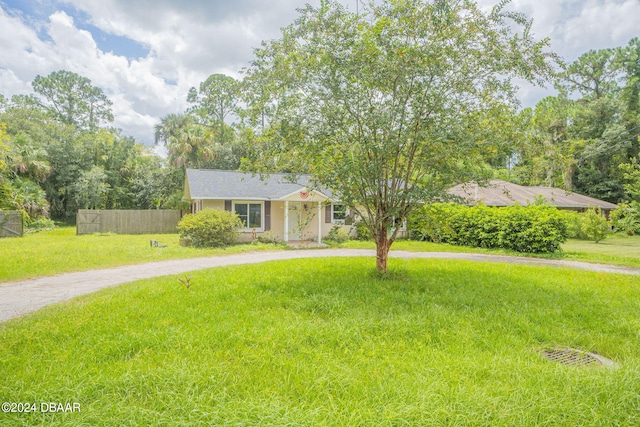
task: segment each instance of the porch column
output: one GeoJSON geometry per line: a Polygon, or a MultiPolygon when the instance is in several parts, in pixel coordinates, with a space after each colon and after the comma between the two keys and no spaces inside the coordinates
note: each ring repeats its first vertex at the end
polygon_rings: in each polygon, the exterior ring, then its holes
{"type": "Polygon", "coordinates": [[[288,233],[288,209],[289,205],[288,200],[285,200],[284,207],[284,241],[288,243],[288,233]]]}
{"type": "Polygon", "coordinates": [[[321,203],[319,200],[317,203],[317,216],[318,234],[317,241],[319,244],[322,243],[322,238],[321,234],[322,230],[322,222],[321,215],[322,217],[321,203]]]}

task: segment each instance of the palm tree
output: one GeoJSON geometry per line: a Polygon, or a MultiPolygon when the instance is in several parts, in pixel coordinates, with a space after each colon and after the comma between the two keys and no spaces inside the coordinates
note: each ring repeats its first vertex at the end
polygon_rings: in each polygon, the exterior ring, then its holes
{"type": "Polygon", "coordinates": [[[51,167],[46,160],[46,153],[44,149],[36,144],[27,136],[20,134],[15,137],[13,146],[9,149],[9,165],[17,176],[25,176],[35,182],[45,182],[51,171],[51,167]]]}
{"type": "Polygon", "coordinates": [[[155,126],[155,143],[158,144],[161,140],[165,145],[171,141],[169,140],[173,137],[184,127],[195,122],[194,118],[190,115],[178,114],[169,114],[161,119],[161,123],[155,126]]]}
{"type": "Polygon", "coordinates": [[[213,161],[216,156],[216,152],[211,131],[205,126],[198,124],[191,124],[181,128],[169,138],[169,158],[172,165],[178,167],[191,168],[189,167],[199,168],[203,167],[209,162],[213,161]]]}

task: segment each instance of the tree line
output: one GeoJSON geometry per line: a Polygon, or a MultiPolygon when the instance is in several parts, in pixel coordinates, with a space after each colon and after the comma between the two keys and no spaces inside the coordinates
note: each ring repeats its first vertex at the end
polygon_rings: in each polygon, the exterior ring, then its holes
{"type": "Polygon", "coordinates": [[[542,185],[561,188],[615,203],[633,200],[638,182],[633,181],[633,172],[638,170],[637,160],[640,147],[640,39],[634,37],[627,46],[589,51],[557,73],[554,84],[560,94],[542,99],[534,108],[526,108],[516,116],[514,121],[517,125],[516,140],[511,148],[503,154],[514,166],[499,173],[514,182],[526,185],[542,185]]]}
{"type": "Polygon", "coordinates": [[[100,88],[94,87],[89,79],[65,70],[50,73],[47,77],[37,76],[32,83],[34,95],[16,95],[8,100],[0,95],[0,209],[21,209],[25,214],[28,222],[50,217],[59,220],[71,220],[79,208],[115,209],[137,208],[142,209],[179,207],[181,203],[179,191],[182,185],[175,171],[167,167],[164,160],[152,154],[149,149],[110,125],[113,120],[112,103],[100,88]]]}

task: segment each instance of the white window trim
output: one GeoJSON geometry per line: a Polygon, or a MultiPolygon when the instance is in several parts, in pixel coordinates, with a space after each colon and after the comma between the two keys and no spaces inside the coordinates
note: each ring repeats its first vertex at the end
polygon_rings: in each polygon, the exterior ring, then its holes
{"type": "Polygon", "coordinates": [[[334,224],[344,225],[345,223],[346,217],[348,214],[348,207],[346,207],[346,205],[339,203],[332,203],[331,206],[331,223],[334,224]],[[345,219],[335,219],[334,215],[336,206],[345,206],[345,219]]]}
{"type": "Polygon", "coordinates": [[[264,201],[248,200],[233,200],[232,203],[231,212],[235,214],[235,208],[236,204],[240,204],[240,205],[244,204],[248,205],[249,204],[260,204],[261,208],[261,227],[257,228],[241,228],[237,231],[245,233],[258,232],[264,232],[265,212],[264,205],[264,201]]]}
{"type": "MultiPolygon", "coordinates": [[[[390,229],[391,234],[395,229],[398,229],[399,232],[406,232],[407,230],[407,219],[405,218],[402,222],[398,228],[398,226],[394,226],[396,227],[390,229]]],[[[393,224],[397,223],[396,222],[396,218],[394,216],[393,220],[393,224]]]]}

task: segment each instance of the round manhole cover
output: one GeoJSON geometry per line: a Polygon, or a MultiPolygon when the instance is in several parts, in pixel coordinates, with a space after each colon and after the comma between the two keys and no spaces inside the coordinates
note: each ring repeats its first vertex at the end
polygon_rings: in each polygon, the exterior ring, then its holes
{"type": "Polygon", "coordinates": [[[576,366],[580,367],[587,366],[603,366],[608,367],[616,365],[613,361],[602,356],[592,353],[576,349],[568,348],[561,349],[546,349],[542,351],[542,356],[550,360],[568,366],[576,366]]]}

